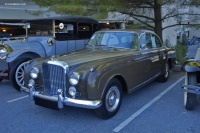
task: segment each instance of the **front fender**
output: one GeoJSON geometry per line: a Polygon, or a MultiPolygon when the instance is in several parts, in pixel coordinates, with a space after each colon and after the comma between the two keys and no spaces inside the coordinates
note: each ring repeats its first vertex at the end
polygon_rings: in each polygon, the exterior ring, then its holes
{"type": "Polygon", "coordinates": [[[12,62],[22,55],[26,53],[32,53],[41,57],[44,57],[45,55],[44,51],[40,52],[34,50],[30,50],[25,49],[21,50],[16,50],[12,52],[7,56],[6,61],[7,62],[9,63],[12,62]]]}
{"type": "Polygon", "coordinates": [[[90,74],[88,78],[88,82],[87,91],[88,97],[92,99],[96,99],[101,100],[103,96],[105,89],[110,80],[116,76],[120,76],[123,77],[122,75],[115,70],[114,70],[105,69],[100,71],[96,70],[92,72],[90,72],[90,74]]]}

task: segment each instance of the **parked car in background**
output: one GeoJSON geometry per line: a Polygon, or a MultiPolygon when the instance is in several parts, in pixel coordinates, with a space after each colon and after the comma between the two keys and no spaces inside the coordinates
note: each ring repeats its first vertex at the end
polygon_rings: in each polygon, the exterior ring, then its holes
{"type": "Polygon", "coordinates": [[[166,82],[169,76],[169,71],[173,66],[175,62],[175,53],[174,49],[171,49],[164,46],[158,36],[154,32],[143,30],[106,30],[104,31],[99,31],[94,34],[86,45],[84,49],[66,54],[55,56],[35,59],[28,62],[25,73],[25,85],[22,90],[29,92],[30,98],[35,101],[35,104],[49,108],[60,109],[65,105],[80,107],[84,108],[95,109],[96,114],[101,118],[106,119],[115,115],[119,110],[122,100],[122,93],[124,92],[131,93],[156,79],[161,82],[166,82]]]}
{"type": "Polygon", "coordinates": [[[196,55],[194,59],[191,59],[185,62],[182,67],[182,70],[185,71],[185,82],[182,86],[184,91],[184,105],[187,110],[193,110],[195,107],[198,95],[200,94],[200,47],[197,51],[196,55]]]}
{"type": "MultiPolygon", "coordinates": [[[[23,30],[19,30],[24,33],[22,41],[14,43],[8,40],[5,41],[6,38],[3,38],[5,42],[3,42],[0,46],[0,80],[5,79],[9,79],[16,89],[19,90],[24,84],[24,69],[27,64],[27,61],[35,58],[61,54],[65,53],[84,48],[84,45],[96,30],[98,23],[96,20],[89,18],[83,17],[67,16],[62,17],[56,17],[31,20],[24,21],[23,30]]],[[[11,39],[8,36],[7,39],[11,39]]]]}

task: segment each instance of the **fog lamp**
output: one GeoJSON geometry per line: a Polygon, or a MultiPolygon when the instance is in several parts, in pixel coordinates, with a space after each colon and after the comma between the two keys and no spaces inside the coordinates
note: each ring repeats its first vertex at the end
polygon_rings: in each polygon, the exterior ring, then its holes
{"type": "Polygon", "coordinates": [[[73,86],[72,85],[69,89],[69,94],[73,97],[75,97],[76,93],[76,88],[73,86]]]}
{"type": "Polygon", "coordinates": [[[35,81],[32,79],[30,79],[29,82],[29,86],[34,86],[35,85],[35,81]]]}
{"type": "Polygon", "coordinates": [[[30,74],[31,78],[36,79],[37,78],[39,73],[39,69],[37,67],[33,67],[30,72],[30,74]]]}

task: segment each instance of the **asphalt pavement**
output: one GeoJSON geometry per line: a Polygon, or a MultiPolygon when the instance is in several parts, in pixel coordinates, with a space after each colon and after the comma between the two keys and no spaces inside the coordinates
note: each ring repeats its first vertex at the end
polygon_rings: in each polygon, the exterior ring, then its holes
{"type": "Polygon", "coordinates": [[[0,85],[0,133],[33,133],[37,132],[44,133],[59,133],[63,132],[70,133],[113,133],[117,132],[122,133],[200,133],[200,128],[199,121],[200,105],[199,101],[194,111],[186,111],[183,105],[183,93],[181,90],[181,85],[184,80],[184,72],[181,72],[177,66],[171,73],[169,80],[165,83],[160,83],[155,81],[135,92],[131,94],[124,94],[122,104],[120,109],[116,116],[108,120],[104,120],[97,118],[92,110],[73,107],[68,106],[59,111],[52,110],[35,105],[33,101],[30,101],[26,94],[18,92],[11,86],[9,81],[4,81],[0,85]]]}

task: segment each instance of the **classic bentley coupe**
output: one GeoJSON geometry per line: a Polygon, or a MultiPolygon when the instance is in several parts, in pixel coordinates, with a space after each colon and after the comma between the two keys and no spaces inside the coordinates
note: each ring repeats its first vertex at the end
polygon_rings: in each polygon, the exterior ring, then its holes
{"type": "Polygon", "coordinates": [[[118,112],[122,101],[122,93],[125,92],[130,93],[140,88],[150,82],[156,79],[161,82],[167,81],[169,74],[169,69],[172,68],[175,61],[175,51],[164,46],[158,36],[154,32],[143,30],[121,30],[104,30],[95,32],[86,45],[84,49],[57,56],[45,57],[29,61],[29,63],[25,71],[25,85],[22,90],[28,91],[32,100],[34,100],[36,105],[54,109],[61,109],[65,105],[73,106],[91,109],[94,109],[98,117],[105,119],[111,118],[113,116],[118,112]]]}
{"type": "Polygon", "coordinates": [[[194,59],[191,59],[185,62],[182,67],[182,70],[185,71],[185,82],[182,86],[184,90],[184,105],[187,110],[194,110],[197,100],[197,98],[200,94],[200,47],[197,51],[196,55],[194,59]]]}

